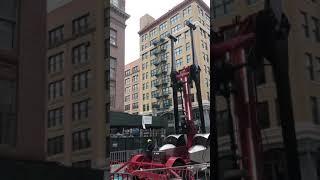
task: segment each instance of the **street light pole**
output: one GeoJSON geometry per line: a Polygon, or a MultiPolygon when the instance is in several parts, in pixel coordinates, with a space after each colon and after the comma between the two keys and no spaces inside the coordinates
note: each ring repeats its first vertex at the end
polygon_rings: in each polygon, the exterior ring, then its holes
{"type": "Polygon", "coordinates": [[[205,125],[203,108],[201,91],[200,80],[200,73],[201,69],[200,69],[198,61],[196,57],[196,54],[194,44],[195,44],[194,42],[193,31],[196,30],[196,26],[189,21],[187,21],[186,24],[189,28],[190,29],[191,43],[192,53],[193,63],[191,67],[191,76],[195,83],[197,94],[197,99],[198,103],[199,111],[201,126],[200,125],[201,131],[202,133],[206,133],[205,125]]]}

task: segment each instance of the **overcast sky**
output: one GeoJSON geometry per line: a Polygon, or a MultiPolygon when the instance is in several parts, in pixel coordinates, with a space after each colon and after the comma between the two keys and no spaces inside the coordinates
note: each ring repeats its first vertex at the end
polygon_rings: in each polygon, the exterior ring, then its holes
{"type": "MultiPolygon", "coordinates": [[[[148,14],[157,19],[175,6],[183,1],[184,0],[126,0],[126,11],[130,16],[130,17],[126,22],[127,26],[126,29],[125,40],[126,38],[125,47],[125,64],[127,64],[139,58],[139,37],[138,32],[140,28],[140,19],[143,15],[148,14]]],[[[209,7],[210,1],[210,0],[204,0],[209,7]]]]}

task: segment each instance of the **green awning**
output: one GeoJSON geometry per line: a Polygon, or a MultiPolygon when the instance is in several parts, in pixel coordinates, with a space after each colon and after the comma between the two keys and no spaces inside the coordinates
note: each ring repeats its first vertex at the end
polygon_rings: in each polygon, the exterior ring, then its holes
{"type": "MultiPolygon", "coordinates": [[[[138,128],[142,128],[142,116],[140,115],[134,115],[126,113],[120,112],[111,112],[109,113],[110,127],[128,127],[132,128],[134,127],[138,128]]],[[[152,119],[152,125],[146,125],[146,127],[163,128],[167,128],[167,119],[155,116],[153,116],[152,119]]]]}

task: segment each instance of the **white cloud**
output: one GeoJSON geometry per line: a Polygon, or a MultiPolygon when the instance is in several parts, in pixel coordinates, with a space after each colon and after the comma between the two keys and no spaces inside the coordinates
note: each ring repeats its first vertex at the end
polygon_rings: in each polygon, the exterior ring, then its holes
{"type": "MultiPolygon", "coordinates": [[[[126,37],[125,48],[125,62],[126,64],[135,60],[139,58],[139,37],[138,32],[140,28],[140,17],[146,14],[150,15],[156,19],[160,17],[160,16],[164,14],[175,6],[183,1],[184,0],[126,0],[126,11],[130,16],[130,17],[126,22],[127,25],[125,39],[126,37]]],[[[204,0],[204,1],[209,7],[210,1],[210,0],[204,0]]]]}

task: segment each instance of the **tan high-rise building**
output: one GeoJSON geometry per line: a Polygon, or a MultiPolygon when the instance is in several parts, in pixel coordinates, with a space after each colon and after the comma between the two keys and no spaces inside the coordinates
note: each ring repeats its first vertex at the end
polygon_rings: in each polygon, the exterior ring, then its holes
{"type": "Polygon", "coordinates": [[[138,114],[143,111],[142,110],[142,90],[141,81],[142,83],[141,74],[141,63],[140,59],[138,59],[126,65],[125,66],[125,75],[124,82],[125,86],[124,91],[125,95],[124,96],[125,108],[125,112],[129,113],[130,114],[138,114]]]}
{"type": "MultiPolygon", "coordinates": [[[[314,180],[319,179],[320,175],[319,171],[320,163],[320,136],[319,132],[320,126],[320,31],[320,6],[319,1],[313,1],[283,0],[283,8],[285,13],[288,17],[291,25],[291,30],[289,38],[289,70],[293,107],[298,143],[298,147],[302,176],[302,180],[314,180]]],[[[259,103],[258,108],[260,125],[263,129],[262,134],[264,141],[265,157],[267,170],[265,175],[269,175],[270,179],[286,179],[285,176],[283,166],[284,159],[282,139],[279,117],[279,112],[277,100],[277,96],[271,66],[265,66],[264,70],[258,72],[257,80],[258,84],[258,95],[259,103]]],[[[214,17],[213,20],[215,28],[225,25],[231,24],[233,19],[236,15],[240,15],[243,19],[248,15],[263,9],[264,4],[264,0],[235,0],[217,1],[213,0],[211,5],[214,17]]],[[[224,118],[227,111],[223,111],[222,106],[218,107],[221,111],[218,117],[224,118]]],[[[228,127],[223,125],[223,121],[219,121],[221,126],[228,127]]],[[[228,131],[218,129],[223,133],[228,131]]]]}
{"type": "Polygon", "coordinates": [[[47,24],[48,36],[47,65],[47,114],[46,118],[47,122],[46,144],[47,150],[47,159],[51,161],[59,161],[66,165],[81,166],[90,166],[94,168],[104,168],[106,165],[106,160],[109,156],[109,117],[106,117],[107,110],[123,111],[123,99],[116,96],[123,97],[124,55],[124,37],[125,21],[129,17],[125,12],[125,0],[113,0],[109,2],[98,0],[93,1],[83,0],[66,0],[64,1],[51,1],[48,4],[47,24]],[[111,27],[110,34],[108,29],[109,24],[111,27]]]}
{"type": "MultiPolygon", "coordinates": [[[[140,50],[141,72],[142,102],[142,110],[140,113],[145,115],[149,114],[158,115],[167,112],[173,112],[172,93],[172,89],[170,85],[171,59],[171,50],[170,41],[167,35],[171,34],[179,40],[174,45],[175,60],[177,71],[192,64],[192,53],[191,40],[189,28],[185,23],[189,20],[196,25],[197,29],[193,32],[195,47],[195,58],[197,58],[201,69],[201,91],[205,114],[206,125],[209,129],[209,109],[210,77],[209,72],[210,66],[209,41],[210,11],[208,5],[201,0],[185,0],[157,19],[152,18],[149,14],[141,17],[140,23],[140,50]],[[158,46],[153,43],[159,40],[163,39],[162,44],[158,46]]],[[[196,90],[194,85],[191,92],[194,109],[197,109],[196,90]]],[[[197,118],[197,113],[194,114],[197,118]]],[[[171,127],[173,122],[170,122],[171,127]]]]}

